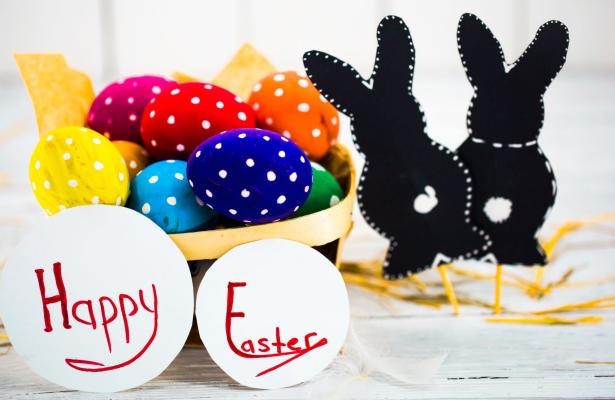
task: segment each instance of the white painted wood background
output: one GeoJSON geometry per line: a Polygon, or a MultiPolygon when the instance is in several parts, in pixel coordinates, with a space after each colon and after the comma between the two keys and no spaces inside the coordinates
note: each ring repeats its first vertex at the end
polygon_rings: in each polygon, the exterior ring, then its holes
{"type": "MultiPolygon", "coordinates": [[[[113,2],[112,12],[118,39],[104,51],[114,53],[114,64],[102,63],[101,28],[97,2],[79,1],[80,20],[66,8],[75,2],[50,2],[26,0],[0,3],[0,234],[0,259],[5,258],[31,225],[44,218],[29,189],[27,174],[28,159],[37,139],[32,111],[22,84],[11,77],[15,71],[7,52],[14,50],[63,50],[75,65],[95,75],[99,88],[107,79],[103,74],[141,73],[152,68],[163,74],[177,68],[209,76],[224,63],[239,43],[249,38],[280,66],[299,67],[297,58],[305,48],[320,47],[358,64],[365,74],[369,69],[375,46],[374,33],[378,14],[393,10],[407,19],[416,41],[418,56],[414,91],[426,110],[431,136],[454,148],[465,138],[464,115],[471,92],[458,64],[454,40],[455,21],[465,9],[479,12],[500,36],[508,59],[515,59],[542,20],[558,17],[570,23],[572,39],[570,61],[546,94],[546,119],[540,142],[558,177],[558,201],[544,229],[546,234],[566,220],[615,210],[615,44],[612,40],[612,2],[603,1],[477,2],[441,2],[423,7],[412,1],[355,1],[359,8],[350,16],[342,15],[343,7],[331,1],[314,1],[308,4],[277,1],[250,2],[250,14],[240,6],[246,2],[175,2],[162,10],[160,1],[133,1],[113,2]],[[146,11],[138,11],[143,4],[152,5],[146,11]],[[185,16],[187,24],[173,23],[185,16]],[[47,30],[35,27],[38,20],[47,30]],[[276,32],[284,32],[282,42],[276,32]]],[[[95,395],[66,391],[35,376],[12,350],[0,357],[0,399],[49,398],[127,399],[131,398],[260,398],[264,399],[333,398],[386,399],[615,398],[615,365],[576,364],[576,360],[615,361],[615,311],[587,312],[607,318],[597,325],[563,326],[493,325],[484,321],[489,311],[465,306],[460,317],[452,317],[447,306],[439,310],[377,298],[351,286],[352,323],[363,341],[379,351],[409,363],[447,352],[448,356],[430,384],[401,384],[377,374],[362,377],[330,368],[311,382],[288,389],[272,391],[248,390],[233,383],[213,364],[204,350],[186,348],[163,375],[142,387],[120,394],[95,395]]],[[[568,237],[559,249],[560,256],[545,275],[548,281],[557,280],[569,266],[575,268],[571,282],[615,275],[615,225],[607,225],[568,237]]],[[[614,282],[581,289],[561,289],[539,301],[530,299],[515,288],[504,287],[504,306],[520,311],[545,308],[615,294],[614,282]]],[[[379,257],[386,245],[359,220],[344,252],[346,260],[379,257]]],[[[492,298],[492,284],[485,282],[468,283],[456,278],[458,292],[486,301],[492,298]]],[[[347,120],[343,119],[342,142],[349,144],[347,120]]],[[[433,270],[420,276],[427,281],[438,280],[433,270]]],[[[467,267],[489,272],[491,268],[472,264],[467,267]]],[[[518,269],[514,271],[530,278],[531,271],[518,269]]]]}
{"type": "Polygon", "coordinates": [[[375,28],[380,18],[391,12],[403,17],[409,25],[418,49],[416,76],[438,72],[462,73],[457,52],[455,35],[457,22],[462,12],[474,12],[485,20],[511,54],[509,60],[518,55],[529,42],[539,25],[550,19],[560,19],[569,25],[573,39],[570,49],[568,68],[572,71],[613,71],[615,67],[615,42],[609,39],[615,36],[615,25],[611,23],[615,13],[615,3],[609,0],[433,0],[427,1],[409,0],[253,0],[1,0],[0,5],[0,78],[8,79],[16,76],[11,55],[13,51],[62,51],[76,65],[90,72],[95,78],[112,79],[119,75],[149,72],[156,73],[169,73],[177,69],[209,76],[219,69],[238,46],[249,40],[264,52],[281,68],[299,68],[303,51],[315,48],[321,48],[354,61],[360,72],[368,72],[375,53],[375,28]]]}

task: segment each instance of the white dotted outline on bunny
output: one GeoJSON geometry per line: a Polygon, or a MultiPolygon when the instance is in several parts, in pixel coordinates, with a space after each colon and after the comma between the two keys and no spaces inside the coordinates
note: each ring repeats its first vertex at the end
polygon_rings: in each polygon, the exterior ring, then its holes
{"type": "MultiPolygon", "coordinates": [[[[512,63],[508,63],[504,62],[504,71],[507,74],[526,57],[528,51],[535,43],[541,31],[547,26],[551,24],[557,24],[563,27],[566,33],[566,49],[561,63],[545,87],[543,92],[540,96],[541,114],[541,118],[538,130],[535,134],[537,139],[521,143],[510,143],[490,142],[480,138],[469,136],[473,143],[489,145],[494,148],[498,148],[522,149],[535,146],[537,151],[544,159],[544,165],[547,171],[551,176],[552,195],[555,199],[557,192],[557,184],[553,173],[553,169],[549,161],[538,144],[538,138],[544,123],[545,110],[544,109],[544,94],[549,86],[553,81],[565,63],[569,44],[569,32],[566,26],[559,21],[555,20],[549,20],[541,25],[538,29],[532,40],[519,57],[512,63]]],[[[477,85],[473,84],[473,79],[468,70],[462,49],[460,28],[463,18],[473,18],[481,24],[491,35],[494,40],[497,44],[501,59],[505,61],[505,56],[501,45],[493,33],[480,18],[473,14],[468,13],[461,15],[456,33],[457,45],[462,65],[468,79],[472,85],[473,93],[468,109],[466,117],[466,127],[469,134],[473,133],[470,116],[474,107],[474,100],[477,96],[478,89],[477,85]]],[[[534,234],[536,236],[552,210],[552,205],[546,211],[539,226],[534,234]]],[[[497,264],[497,259],[494,255],[490,254],[493,258],[485,256],[481,261],[490,261],[497,264]]],[[[539,251],[545,257],[545,253],[541,246],[537,246],[539,251]]]]}

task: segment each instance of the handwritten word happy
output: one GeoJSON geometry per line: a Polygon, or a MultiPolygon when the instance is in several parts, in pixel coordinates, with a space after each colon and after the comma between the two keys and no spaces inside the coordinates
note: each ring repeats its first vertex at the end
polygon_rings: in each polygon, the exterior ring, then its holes
{"type": "Polygon", "coordinates": [[[145,300],[143,289],[138,290],[138,302],[130,294],[120,293],[115,300],[108,296],[102,296],[95,300],[87,299],[78,300],[69,305],[69,292],[65,286],[62,276],[62,267],[60,262],[55,262],[53,266],[53,272],[58,295],[48,295],[44,279],[45,269],[39,269],[35,270],[41,297],[43,309],[44,332],[51,333],[55,330],[51,322],[51,316],[49,306],[55,303],[59,303],[62,317],[62,327],[67,330],[72,329],[71,316],[75,323],[90,326],[94,332],[101,326],[104,332],[108,353],[112,353],[112,339],[108,327],[119,318],[123,326],[125,344],[131,343],[129,317],[133,317],[142,311],[152,315],[153,321],[153,327],[151,335],[146,343],[136,354],[125,361],[111,365],[106,365],[100,362],[82,359],[66,358],[65,362],[72,368],[86,372],[101,372],[121,368],[134,362],[144,354],[156,337],[158,326],[158,299],[155,285],[151,283],[152,304],[148,305],[145,300]]]}
{"type": "Polygon", "coordinates": [[[299,344],[299,338],[293,337],[286,341],[282,341],[280,327],[276,326],[275,331],[275,338],[272,339],[263,337],[255,340],[250,339],[243,341],[239,347],[233,342],[231,331],[233,318],[245,318],[245,313],[241,312],[233,311],[233,307],[235,292],[235,288],[248,286],[246,282],[229,282],[227,288],[227,307],[225,323],[227,342],[232,351],[237,355],[243,358],[253,359],[258,358],[266,358],[285,357],[285,360],[273,366],[258,373],[256,377],[262,376],[279,368],[297,359],[314,350],[327,344],[328,340],[324,337],[312,344],[311,338],[315,338],[319,335],[315,332],[310,332],[304,335],[303,344],[299,344]]]}

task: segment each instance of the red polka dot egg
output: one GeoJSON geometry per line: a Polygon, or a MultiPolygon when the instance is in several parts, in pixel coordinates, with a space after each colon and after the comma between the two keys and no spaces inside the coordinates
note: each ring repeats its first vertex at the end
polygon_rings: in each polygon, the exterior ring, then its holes
{"type": "Polygon", "coordinates": [[[327,154],[331,146],[336,143],[339,131],[339,117],[336,109],[321,95],[308,78],[300,75],[293,71],[274,73],[264,78],[253,87],[249,102],[255,111],[258,125],[263,128],[272,130],[292,139],[312,160],[319,160],[327,154]]]}
{"type": "Polygon", "coordinates": [[[150,101],[168,87],[175,86],[175,82],[156,76],[140,76],[128,78],[111,84],[98,94],[91,106],[87,118],[88,127],[112,140],[124,140],[137,143],[141,143],[140,129],[141,117],[145,108],[150,101]]]}
{"type": "Polygon", "coordinates": [[[158,96],[146,107],[141,124],[141,133],[143,142],[150,155],[155,159],[181,159],[186,160],[194,148],[207,139],[221,132],[236,128],[249,128],[255,126],[255,119],[252,109],[241,98],[222,88],[208,83],[191,82],[178,85],[163,92],[158,96]]]}

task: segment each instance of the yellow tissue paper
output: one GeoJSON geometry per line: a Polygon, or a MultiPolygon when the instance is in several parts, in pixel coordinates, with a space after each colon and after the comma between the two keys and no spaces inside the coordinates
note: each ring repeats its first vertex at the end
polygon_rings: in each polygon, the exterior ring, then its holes
{"type": "MultiPolygon", "coordinates": [[[[250,44],[244,44],[236,53],[233,57],[211,82],[216,85],[226,89],[241,97],[246,102],[250,95],[252,87],[263,78],[276,71],[275,67],[271,64],[267,58],[259,52],[250,44]]],[[[199,81],[202,79],[180,72],[175,72],[172,77],[180,83],[199,81]]]]}
{"type": "Polygon", "coordinates": [[[172,74],[173,79],[178,82],[180,83],[193,82],[197,82],[201,80],[193,76],[186,74],[182,72],[177,71],[172,74]]]}
{"type": "Polygon", "coordinates": [[[62,54],[15,54],[14,57],[32,100],[39,130],[39,136],[42,136],[51,130],[65,126],[85,126],[87,112],[95,96],[90,79],[87,75],[68,66],[62,54]]]}
{"type": "Polygon", "coordinates": [[[250,95],[253,85],[266,76],[276,71],[275,67],[259,52],[250,44],[246,42],[237,52],[228,64],[218,74],[211,82],[222,87],[238,95],[243,99],[247,101],[250,95]]]}

